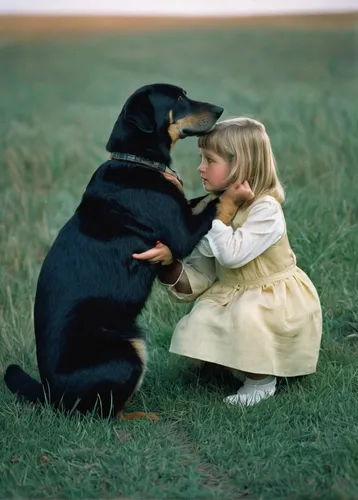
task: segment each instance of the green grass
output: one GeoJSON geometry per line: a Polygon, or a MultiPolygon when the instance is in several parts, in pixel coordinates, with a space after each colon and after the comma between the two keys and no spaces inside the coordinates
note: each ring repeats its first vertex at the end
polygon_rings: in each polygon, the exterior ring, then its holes
{"type": "MultiPolygon", "coordinates": [[[[184,86],[192,96],[224,105],[225,118],[243,114],[263,120],[268,130],[287,194],[285,208],[290,238],[300,266],[310,275],[320,294],[324,317],[324,333],[318,371],[315,375],[285,384],[278,396],[252,409],[226,408],[221,399],[235,389],[234,381],[202,379],[190,374],[186,360],[167,353],[173,327],[189,307],[171,304],[164,290],[156,286],[140,321],[148,326],[150,362],[145,382],[130,409],[156,411],[161,419],[158,425],[148,422],[111,422],[76,417],[70,420],[48,408],[42,409],[18,403],[1,382],[0,433],[0,498],[240,498],[328,500],[358,498],[358,308],[358,210],[357,193],[358,79],[355,32],[255,31],[228,28],[224,31],[94,37],[78,41],[70,39],[25,43],[0,39],[1,81],[0,104],[0,372],[11,362],[18,362],[36,376],[32,310],[37,276],[43,259],[56,234],[74,210],[94,169],[107,157],[104,146],[124,99],[138,86],[159,80],[184,86]]],[[[202,193],[196,170],[198,159],[194,138],[178,143],[173,159],[184,180],[188,197],[202,193]]]]}

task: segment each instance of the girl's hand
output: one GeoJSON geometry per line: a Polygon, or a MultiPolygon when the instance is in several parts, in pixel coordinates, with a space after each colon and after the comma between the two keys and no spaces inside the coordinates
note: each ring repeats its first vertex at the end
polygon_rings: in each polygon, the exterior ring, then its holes
{"type": "Polygon", "coordinates": [[[247,180],[242,183],[237,181],[227,188],[221,198],[227,199],[234,203],[235,205],[239,207],[245,202],[252,200],[255,196],[247,180]]]}
{"type": "Polygon", "coordinates": [[[156,246],[142,253],[138,254],[135,253],[131,256],[138,260],[147,260],[152,263],[155,264],[169,265],[173,263],[173,257],[170,249],[159,241],[158,240],[156,246]]]}

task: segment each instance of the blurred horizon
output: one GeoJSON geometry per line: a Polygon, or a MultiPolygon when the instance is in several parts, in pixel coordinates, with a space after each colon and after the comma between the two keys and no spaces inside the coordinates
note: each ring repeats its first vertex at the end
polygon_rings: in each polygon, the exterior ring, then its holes
{"type": "Polygon", "coordinates": [[[134,0],[130,2],[120,2],[113,0],[102,0],[100,3],[94,0],[51,0],[47,1],[41,0],[17,0],[14,4],[14,0],[2,0],[0,6],[0,14],[17,14],[92,15],[108,14],[123,15],[132,15],[195,16],[246,16],[280,14],[301,14],[328,13],[358,11],[358,6],[356,0],[303,0],[299,2],[295,0],[248,0],[241,4],[235,0],[223,0],[219,2],[215,0],[183,0],[179,3],[170,3],[163,0],[152,0],[149,8],[147,0],[134,0]]]}

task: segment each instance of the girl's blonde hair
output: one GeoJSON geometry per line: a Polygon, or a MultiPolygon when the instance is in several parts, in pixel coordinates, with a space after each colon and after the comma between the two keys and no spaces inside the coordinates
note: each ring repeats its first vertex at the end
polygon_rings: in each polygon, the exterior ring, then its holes
{"type": "Polygon", "coordinates": [[[256,198],[261,195],[266,194],[272,196],[281,203],[284,201],[284,190],[278,178],[276,168],[276,162],[271,147],[270,140],[262,123],[250,118],[243,117],[226,120],[218,123],[211,132],[198,138],[198,147],[212,151],[222,157],[224,160],[232,165],[232,169],[227,180],[228,185],[238,180],[242,182],[248,181],[256,198]]]}

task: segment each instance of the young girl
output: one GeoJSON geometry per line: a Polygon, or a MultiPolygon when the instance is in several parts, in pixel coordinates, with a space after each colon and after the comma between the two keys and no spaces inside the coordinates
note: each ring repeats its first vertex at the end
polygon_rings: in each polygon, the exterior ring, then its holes
{"type": "Polygon", "coordinates": [[[218,123],[212,132],[198,139],[201,161],[199,170],[204,188],[211,196],[220,196],[224,207],[208,234],[203,238],[186,263],[173,261],[170,249],[161,243],[145,253],[132,255],[138,259],[145,259],[162,264],[159,275],[160,281],[165,284],[171,297],[182,302],[197,301],[190,313],[181,319],[176,327],[171,341],[170,352],[227,367],[245,374],[244,383],[235,395],[228,396],[224,401],[232,404],[251,405],[275,394],[277,377],[290,377],[315,373],[322,332],[322,320],[320,302],[316,289],[305,273],[296,266],[296,259],[288,240],[281,204],[284,199],[284,192],[278,178],[269,138],[262,123],[248,118],[238,118],[218,123]]]}

